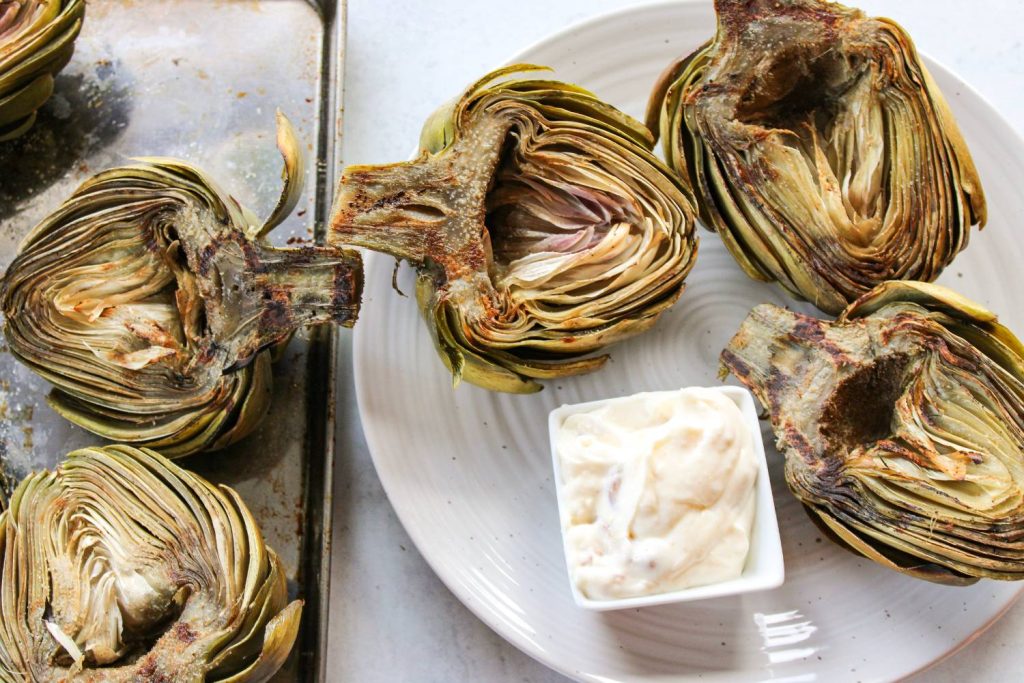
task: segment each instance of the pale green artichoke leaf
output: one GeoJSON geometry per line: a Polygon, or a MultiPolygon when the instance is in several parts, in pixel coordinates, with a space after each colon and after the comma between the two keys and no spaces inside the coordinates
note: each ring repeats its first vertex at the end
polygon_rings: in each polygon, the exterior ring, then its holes
{"type": "MultiPolygon", "coordinates": [[[[34,80],[24,87],[0,98],[0,129],[16,124],[26,119],[35,117],[36,112],[52,95],[54,88],[54,82],[51,75],[47,74],[34,80]]],[[[14,135],[11,135],[9,139],[13,139],[14,135]]]]}
{"type": "Polygon", "coordinates": [[[464,379],[472,384],[496,391],[511,393],[533,393],[543,389],[540,384],[492,362],[474,352],[471,348],[459,344],[449,326],[449,317],[440,305],[433,309],[428,308],[429,301],[433,296],[433,287],[428,283],[423,283],[424,277],[420,276],[417,285],[417,298],[421,301],[421,305],[431,337],[442,361],[452,374],[453,386],[457,386],[464,379]],[[434,314],[427,317],[428,311],[434,314]]]}
{"type": "Polygon", "coordinates": [[[276,115],[277,125],[277,146],[282,156],[283,164],[282,173],[283,189],[277,204],[260,229],[250,236],[254,238],[262,237],[271,231],[292,213],[301,198],[304,187],[306,163],[299,140],[290,121],[279,109],[276,115]]]}
{"type": "Polygon", "coordinates": [[[440,107],[428,117],[421,132],[420,145],[422,150],[430,154],[435,154],[447,148],[454,142],[459,130],[464,111],[475,95],[486,90],[493,84],[516,74],[540,71],[550,71],[550,67],[527,64],[518,64],[494,70],[469,86],[460,96],[451,100],[440,107]]]}
{"type": "Polygon", "coordinates": [[[889,545],[876,543],[870,538],[865,538],[829,515],[825,512],[819,512],[812,518],[821,522],[830,537],[844,547],[885,567],[917,578],[940,584],[955,586],[965,586],[977,583],[978,579],[962,575],[946,568],[928,562],[912,555],[908,555],[889,545]]]}
{"type": "Polygon", "coordinates": [[[246,669],[230,677],[223,679],[223,683],[255,683],[268,680],[285,664],[291,645],[297,640],[302,607],[301,603],[296,602],[289,605],[270,620],[266,627],[261,650],[255,661],[246,669]]]}

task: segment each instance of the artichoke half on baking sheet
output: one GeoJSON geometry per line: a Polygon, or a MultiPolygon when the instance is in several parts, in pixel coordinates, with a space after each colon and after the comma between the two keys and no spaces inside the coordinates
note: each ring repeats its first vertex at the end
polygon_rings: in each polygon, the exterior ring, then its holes
{"type": "Polygon", "coordinates": [[[37,111],[53,93],[55,76],[70,60],[85,12],[85,0],[0,0],[0,141],[12,139],[26,132],[35,122],[37,111]]]}
{"type": "Polygon", "coordinates": [[[53,472],[36,472],[20,483],[0,521],[0,682],[86,682],[173,681],[182,683],[267,681],[287,659],[298,632],[303,603],[288,601],[284,569],[275,552],[264,544],[258,525],[240,497],[231,488],[211,484],[149,450],[119,445],[75,451],[53,472]]]}
{"type": "Polygon", "coordinates": [[[722,354],[723,366],[750,388],[769,411],[778,447],[785,455],[786,483],[816,521],[839,543],[881,564],[917,577],[948,584],[967,584],[983,577],[1015,581],[1024,578],[1024,345],[987,310],[942,286],[915,282],[886,282],[848,307],[835,322],[818,320],[767,303],[755,308],[722,354]]]}
{"type": "Polygon", "coordinates": [[[537,380],[591,371],[601,366],[608,357],[587,355],[647,329],[680,296],[697,251],[691,196],[652,153],[653,139],[645,127],[576,85],[519,75],[544,68],[520,64],[490,73],[432,116],[423,128],[420,155],[410,163],[349,167],[340,181],[328,241],[370,248],[405,260],[417,267],[417,299],[440,356],[455,377],[494,390],[525,393],[541,389],[537,380]]]}
{"type": "Polygon", "coordinates": [[[153,158],[93,176],[25,238],[0,287],[0,304],[6,319],[4,331],[12,354],[55,386],[47,401],[63,417],[107,439],[151,447],[170,457],[221,448],[250,433],[267,411],[272,393],[272,352],[300,326],[329,323],[352,326],[361,300],[362,264],[357,253],[333,248],[274,248],[265,236],[291,212],[301,192],[304,164],[290,123],[279,114],[278,145],[285,160],[285,188],[271,217],[262,223],[197,168],[175,159],[153,158]]]}
{"type": "Polygon", "coordinates": [[[933,281],[967,244],[971,226],[986,223],[986,204],[977,171],[950,109],[905,31],[894,22],[823,0],[715,0],[719,28],[713,40],[665,70],[651,97],[647,123],[660,133],[668,162],[696,191],[702,221],[719,234],[746,274],[756,279],[779,282],[790,293],[833,315],[882,281],[899,279],[933,281]]]}

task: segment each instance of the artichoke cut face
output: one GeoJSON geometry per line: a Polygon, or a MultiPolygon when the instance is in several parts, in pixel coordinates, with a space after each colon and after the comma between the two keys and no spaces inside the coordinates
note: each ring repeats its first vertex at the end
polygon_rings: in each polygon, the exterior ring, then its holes
{"type": "Polygon", "coordinates": [[[15,356],[55,386],[49,402],[62,416],[108,439],[149,445],[172,457],[217,448],[238,440],[254,428],[268,408],[272,382],[270,349],[301,326],[322,323],[353,324],[359,307],[362,265],[356,253],[320,248],[276,249],[263,236],[293,208],[302,167],[290,127],[282,117],[281,147],[286,159],[286,189],[272,219],[263,225],[193,166],[171,159],[153,159],[96,175],[28,235],[3,280],[0,297],[6,319],[5,334],[15,356]]]}
{"type": "Polygon", "coordinates": [[[123,446],[83,449],[72,453],[56,472],[33,473],[19,485],[0,524],[0,680],[128,682],[146,680],[183,682],[266,681],[284,664],[296,637],[303,603],[288,603],[284,569],[276,554],[265,545],[254,518],[234,490],[214,486],[151,451],[123,446]]]}
{"type": "Polygon", "coordinates": [[[411,262],[418,270],[417,298],[439,352],[455,377],[496,391],[527,392],[541,388],[535,380],[581,373],[601,367],[607,356],[584,356],[648,328],[679,295],[696,256],[692,199],[650,151],[653,141],[644,127],[580,88],[561,82],[512,78],[513,73],[540,69],[519,65],[491,73],[429,119],[422,136],[422,155],[410,163],[347,169],[338,190],[331,239],[380,251],[411,262]]]}
{"type": "Polygon", "coordinates": [[[54,76],[70,61],[75,40],[79,34],[85,11],[85,0],[0,0],[0,142],[18,137],[29,129],[35,121],[37,110],[49,99],[54,87],[54,76]]]}
{"type": "Polygon", "coordinates": [[[941,583],[966,584],[981,578],[1024,579],[1024,346],[990,313],[941,286],[894,281],[879,287],[851,306],[835,322],[820,321],[769,304],[756,307],[722,355],[723,366],[746,384],[769,410],[778,446],[786,455],[786,479],[792,491],[833,538],[860,554],[901,572],[941,583]]]}
{"type": "Polygon", "coordinates": [[[751,277],[781,283],[789,292],[832,314],[885,280],[933,281],[967,244],[972,224],[985,225],[986,207],[979,177],[953,116],[905,31],[890,20],[869,18],[857,10],[821,0],[717,0],[719,28],[713,41],[665,71],[652,97],[647,120],[660,129],[669,163],[696,189],[703,221],[722,235],[732,254],[751,277]]]}

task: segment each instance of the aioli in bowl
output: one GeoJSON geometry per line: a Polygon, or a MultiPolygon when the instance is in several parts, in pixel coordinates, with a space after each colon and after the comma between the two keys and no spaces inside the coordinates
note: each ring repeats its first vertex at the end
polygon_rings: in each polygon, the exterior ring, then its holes
{"type": "Polygon", "coordinates": [[[552,413],[550,427],[566,560],[576,600],[585,606],[604,609],[685,599],[694,591],[715,595],[780,585],[782,579],[781,552],[764,462],[764,454],[751,397],[733,386],[653,392],[560,408],[552,413]],[[761,495],[767,495],[767,510],[760,531],[774,532],[774,544],[755,544],[756,518],[765,507],[761,495]],[[762,557],[751,563],[751,547],[758,545],[772,546],[770,555],[777,556],[777,569],[762,557]],[[758,585],[743,588],[743,579],[754,579],[758,585]],[[752,575],[763,569],[772,571],[758,577],[752,575]]]}

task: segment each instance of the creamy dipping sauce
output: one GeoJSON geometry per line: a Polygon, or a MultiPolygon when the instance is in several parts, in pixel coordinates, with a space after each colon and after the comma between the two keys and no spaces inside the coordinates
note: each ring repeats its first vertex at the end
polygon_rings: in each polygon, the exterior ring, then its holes
{"type": "Polygon", "coordinates": [[[642,394],[611,400],[566,417],[556,432],[555,447],[561,474],[561,494],[567,558],[572,579],[582,594],[590,599],[605,600],[657,594],[740,577],[748,553],[756,500],[755,489],[758,467],[752,436],[740,408],[728,397],[713,389],[690,388],[682,390],[642,394]]]}

